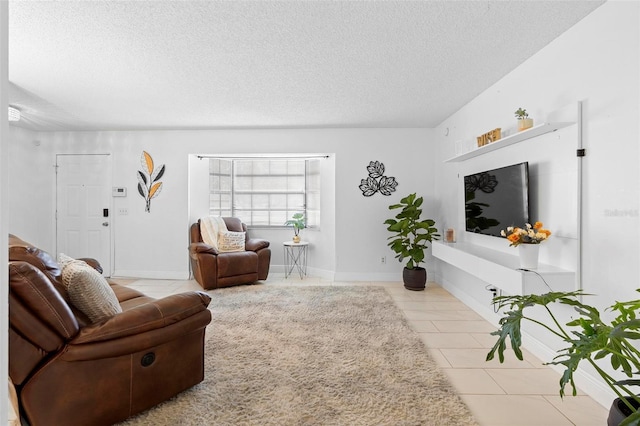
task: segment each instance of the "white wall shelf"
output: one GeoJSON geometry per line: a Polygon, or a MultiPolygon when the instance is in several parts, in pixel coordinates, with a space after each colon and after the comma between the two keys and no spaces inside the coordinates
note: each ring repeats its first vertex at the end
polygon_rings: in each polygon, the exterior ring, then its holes
{"type": "Polygon", "coordinates": [[[574,122],[554,122],[550,123],[543,123],[528,129],[503,138],[497,141],[462,154],[452,157],[444,162],[460,162],[499,149],[548,133],[553,132],[559,129],[575,124],[574,122]]]}
{"type": "Polygon", "coordinates": [[[432,252],[433,256],[453,266],[465,271],[483,281],[500,289],[511,295],[534,294],[541,294],[551,291],[575,291],[575,272],[563,269],[550,265],[542,264],[533,272],[519,270],[519,257],[515,254],[509,254],[477,245],[463,242],[457,243],[446,243],[438,241],[432,243],[432,252]],[[543,277],[547,284],[543,283],[543,277]]]}

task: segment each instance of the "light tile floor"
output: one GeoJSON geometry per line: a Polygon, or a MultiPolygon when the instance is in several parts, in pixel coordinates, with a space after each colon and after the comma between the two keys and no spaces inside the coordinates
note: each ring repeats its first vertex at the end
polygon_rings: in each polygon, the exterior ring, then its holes
{"type": "MultiPolygon", "coordinates": [[[[377,282],[334,282],[312,277],[301,279],[276,275],[257,285],[279,286],[302,285],[334,285],[381,286],[385,288],[397,305],[404,313],[413,329],[419,334],[434,359],[447,375],[480,424],[484,426],[560,426],[567,425],[590,426],[601,426],[606,424],[608,410],[583,393],[575,397],[569,396],[561,400],[558,394],[559,375],[525,350],[523,362],[510,355],[502,365],[497,360],[485,363],[485,356],[496,340],[488,334],[496,328],[435,283],[429,283],[425,291],[411,291],[404,289],[401,283],[377,282]]],[[[144,280],[113,279],[113,280],[137,289],[152,297],[159,297],[190,290],[201,290],[200,286],[194,281],[144,280]]]]}

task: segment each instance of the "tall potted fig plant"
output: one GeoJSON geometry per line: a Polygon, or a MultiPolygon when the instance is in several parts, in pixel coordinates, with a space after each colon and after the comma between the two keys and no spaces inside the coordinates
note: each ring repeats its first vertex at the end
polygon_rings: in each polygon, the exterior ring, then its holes
{"type": "Polygon", "coordinates": [[[403,280],[405,288],[412,290],[424,290],[427,278],[426,269],[418,265],[424,261],[425,251],[428,247],[427,243],[438,240],[440,236],[435,226],[435,221],[431,219],[421,219],[422,211],[423,197],[416,197],[416,192],[401,199],[400,203],[389,206],[389,210],[401,209],[394,219],[388,219],[383,223],[388,225],[387,230],[393,233],[388,244],[395,253],[399,262],[408,259],[403,271],[403,280]]]}

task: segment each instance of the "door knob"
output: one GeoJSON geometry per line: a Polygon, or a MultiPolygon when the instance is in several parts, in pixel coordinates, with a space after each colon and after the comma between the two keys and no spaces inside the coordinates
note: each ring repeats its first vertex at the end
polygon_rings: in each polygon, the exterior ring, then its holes
{"type": "Polygon", "coordinates": [[[109,226],[109,222],[104,222],[103,221],[102,226],[108,227],[106,226],[109,226]]]}

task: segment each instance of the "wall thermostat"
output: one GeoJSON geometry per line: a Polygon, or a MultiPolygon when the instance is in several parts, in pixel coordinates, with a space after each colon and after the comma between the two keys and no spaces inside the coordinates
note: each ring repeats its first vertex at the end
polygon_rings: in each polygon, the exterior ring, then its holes
{"type": "Polygon", "coordinates": [[[113,187],[112,190],[112,196],[115,197],[126,197],[127,189],[124,187],[113,187]]]}

